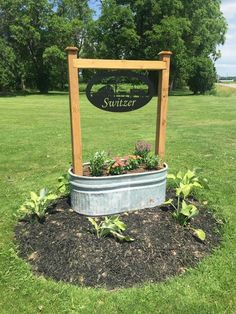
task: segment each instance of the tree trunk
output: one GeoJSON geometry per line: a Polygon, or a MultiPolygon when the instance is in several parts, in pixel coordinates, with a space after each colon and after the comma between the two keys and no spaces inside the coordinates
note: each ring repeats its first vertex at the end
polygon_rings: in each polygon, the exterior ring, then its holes
{"type": "Polygon", "coordinates": [[[37,83],[37,89],[38,89],[40,93],[45,94],[47,94],[49,90],[49,74],[45,72],[41,71],[43,72],[39,72],[37,76],[36,85],[37,83]]]}

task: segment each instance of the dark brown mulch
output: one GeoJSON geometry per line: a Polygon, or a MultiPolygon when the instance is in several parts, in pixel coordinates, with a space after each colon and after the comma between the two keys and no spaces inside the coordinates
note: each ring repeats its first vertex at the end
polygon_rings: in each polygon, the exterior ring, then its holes
{"type": "Polygon", "coordinates": [[[219,244],[220,240],[219,224],[206,209],[201,209],[199,215],[192,220],[192,227],[201,228],[206,232],[207,237],[204,243],[198,240],[189,231],[174,221],[169,210],[164,210],[159,207],[143,210],[121,215],[121,219],[127,224],[127,234],[135,238],[135,242],[121,243],[110,237],[98,239],[91,231],[91,226],[86,217],[72,211],[66,199],[58,201],[53,213],[49,214],[44,223],[34,222],[19,222],[15,229],[15,235],[19,250],[19,255],[31,264],[33,271],[37,274],[75,284],[83,286],[98,287],[102,286],[111,289],[119,287],[128,287],[145,282],[156,282],[163,281],[173,276],[181,274],[188,268],[194,266],[207,255],[219,244]]]}

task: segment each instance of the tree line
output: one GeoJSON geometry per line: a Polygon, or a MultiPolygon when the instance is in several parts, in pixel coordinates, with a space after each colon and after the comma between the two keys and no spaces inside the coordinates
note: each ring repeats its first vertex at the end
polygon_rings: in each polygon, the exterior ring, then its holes
{"type": "MultiPolygon", "coordinates": [[[[65,90],[67,82],[67,64],[64,49],[68,46],[75,46],[79,48],[79,56],[91,58],[132,59],[158,60],[158,53],[162,50],[169,50],[173,52],[171,67],[171,87],[175,88],[179,86],[188,85],[193,92],[204,92],[211,89],[216,77],[214,61],[221,56],[217,46],[224,43],[227,26],[225,19],[220,10],[220,0],[196,0],[192,1],[182,0],[104,0],[98,1],[100,6],[100,15],[95,20],[93,10],[89,7],[88,0],[0,0],[0,17],[2,22],[0,26],[0,91],[12,91],[30,89],[38,89],[42,94],[54,89],[65,90]]],[[[91,74],[90,70],[82,74],[85,81],[91,74]]],[[[154,80],[153,72],[149,72],[150,77],[154,80]]]]}

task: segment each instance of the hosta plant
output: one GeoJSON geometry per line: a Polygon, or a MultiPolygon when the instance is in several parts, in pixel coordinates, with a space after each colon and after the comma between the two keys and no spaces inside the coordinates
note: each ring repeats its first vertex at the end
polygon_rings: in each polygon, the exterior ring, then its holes
{"type": "Polygon", "coordinates": [[[105,237],[109,235],[111,235],[116,238],[120,241],[128,241],[126,242],[134,241],[134,239],[128,236],[126,236],[122,234],[126,229],[126,225],[120,220],[118,216],[114,216],[108,217],[106,216],[102,222],[98,223],[97,220],[91,217],[88,217],[88,219],[92,225],[96,234],[97,238],[105,237]]]}
{"type": "Polygon", "coordinates": [[[190,221],[194,216],[198,215],[199,211],[196,206],[189,202],[186,198],[196,189],[209,188],[206,179],[202,179],[197,176],[195,171],[188,170],[185,174],[178,172],[177,175],[169,174],[168,178],[174,181],[175,188],[175,192],[177,199],[176,204],[171,198],[163,204],[170,204],[174,209],[173,216],[180,224],[184,226],[188,226],[193,232],[194,230],[194,235],[200,239],[200,240],[204,241],[206,236],[204,231],[200,229],[195,229],[190,226],[190,221]]]}
{"type": "Polygon", "coordinates": [[[176,190],[176,194],[177,196],[181,196],[185,199],[195,190],[204,188],[209,189],[207,179],[203,178],[203,179],[197,176],[196,170],[188,170],[185,174],[180,171],[176,174],[178,175],[171,174],[167,175],[167,178],[173,181],[176,190]]]}
{"type": "Polygon", "coordinates": [[[40,190],[39,195],[34,192],[30,192],[30,198],[25,201],[21,206],[18,211],[21,215],[27,216],[31,216],[33,218],[37,217],[36,218],[40,221],[44,220],[46,215],[47,215],[49,205],[58,197],[56,194],[48,192],[49,191],[45,188],[44,188],[40,190]]]}
{"type": "Polygon", "coordinates": [[[170,199],[163,204],[170,205],[174,208],[174,213],[173,211],[172,215],[179,223],[185,227],[187,227],[191,230],[193,231],[194,235],[200,239],[202,241],[204,241],[206,237],[205,232],[201,229],[197,229],[190,227],[190,219],[198,215],[199,211],[195,205],[191,204],[187,204],[185,200],[179,201],[179,198],[177,204],[174,203],[173,199],[170,199]]]}

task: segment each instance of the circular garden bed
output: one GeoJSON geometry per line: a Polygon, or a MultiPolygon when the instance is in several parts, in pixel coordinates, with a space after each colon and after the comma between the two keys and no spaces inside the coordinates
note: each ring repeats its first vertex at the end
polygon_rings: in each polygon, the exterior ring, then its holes
{"type": "MultiPolygon", "coordinates": [[[[87,217],[80,215],[70,210],[69,198],[61,198],[55,202],[44,222],[21,220],[15,228],[15,236],[20,256],[31,264],[33,271],[37,274],[59,281],[63,281],[82,286],[97,287],[104,287],[111,289],[122,287],[129,287],[146,282],[157,282],[166,280],[173,276],[182,274],[190,267],[194,266],[214,249],[220,243],[220,225],[210,212],[195,200],[190,200],[199,208],[200,214],[192,219],[191,226],[195,228],[202,228],[206,234],[206,241],[201,241],[194,236],[191,230],[180,225],[173,219],[170,207],[156,207],[123,214],[119,217],[127,225],[127,234],[135,240],[131,242],[120,242],[112,237],[97,238],[87,217]]],[[[173,196],[171,192],[166,196],[173,196]]]]}

